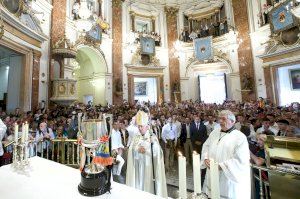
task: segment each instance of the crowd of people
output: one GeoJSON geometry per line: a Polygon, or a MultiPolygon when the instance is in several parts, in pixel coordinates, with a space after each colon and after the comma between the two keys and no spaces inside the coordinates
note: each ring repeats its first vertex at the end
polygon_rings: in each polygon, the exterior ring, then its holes
{"type": "Polygon", "coordinates": [[[181,41],[188,42],[192,41],[197,38],[207,37],[210,36],[217,37],[225,34],[229,32],[227,20],[226,18],[218,21],[216,20],[213,22],[207,22],[209,21],[202,22],[196,27],[194,27],[190,30],[187,29],[189,28],[184,28],[181,33],[180,38],[181,41]]]}
{"type": "MultiPolygon", "coordinates": [[[[209,154],[209,148],[214,144],[209,144],[214,138],[211,134],[219,133],[223,129],[222,122],[220,115],[221,110],[230,110],[226,117],[231,118],[232,126],[222,131],[216,142],[227,139],[226,134],[222,135],[222,132],[231,132],[232,130],[242,132],[247,142],[252,163],[259,165],[264,165],[263,145],[267,135],[283,136],[290,137],[300,137],[300,107],[299,103],[294,103],[289,106],[280,107],[261,99],[255,102],[239,103],[230,100],[226,101],[222,104],[206,104],[201,102],[185,101],[178,103],[148,104],[130,104],[126,102],[120,105],[95,106],[76,103],[70,106],[62,106],[54,105],[48,108],[41,108],[34,111],[24,112],[17,107],[13,113],[8,113],[4,111],[0,111],[0,116],[3,123],[7,130],[0,135],[3,144],[7,143],[13,140],[14,133],[14,123],[20,125],[25,122],[28,122],[30,129],[29,139],[36,142],[44,140],[58,139],[62,138],[69,139],[76,139],[78,128],[78,113],[82,113],[87,118],[96,119],[103,113],[112,114],[114,118],[111,135],[112,149],[118,156],[122,166],[118,168],[114,174],[118,176],[125,175],[127,162],[129,156],[128,152],[133,145],[138,143],[137,136],[143,131],[136,116],[139,110],[143,107],[147,106],[149,119],[147,122],[150,131],[157,138],[157,142],[162,150],[161,156],[164,160],[165,174],[175,169],[176,152],[183,151],[187,159],[187,164],[192,164],[192,152],[196,151],[203,156],[204,150],[209,154]]],[[[1,145],[0,150],[0,157],[4,159],[3,152],[4,152],[1,145]]],[[[137,148],[139,153],[145,153],[146,149],[137,148]]],[[[202,171],[202,180],[205,179],[205,170],[202,171]]],[[[209,167],[209,162],[205,162],[209,167]]]]}
{"type": "Polygon", "coordinates": [[[138,43],[140,42],[140,38],[143,37],[149,37],[153,39],[155,43],[155,46],[161,46],[161,37],[158,33],[154,32],[140,31],[135,31],[133,32],[132,32],[134,36],[135,40],[135,41],[133,42],[138,43]]]}

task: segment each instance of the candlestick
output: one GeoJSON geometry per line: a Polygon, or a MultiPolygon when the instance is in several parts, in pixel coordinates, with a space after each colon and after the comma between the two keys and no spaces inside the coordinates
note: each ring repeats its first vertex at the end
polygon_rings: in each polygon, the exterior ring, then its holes
{"type": "Polygon", "coordinates": [[[200,156],[195,150],[193,153],[193,173],[194,187],[194,191],[195,195],[201,194],[201,175],[200,160],[200,156]]]}
{"type": "Polygon", "coordinates": [[[14,128],[15,132],[14,130],[15,134],[14,132],[14,141],[16,145],[18,142],[18,125],[16,122],[14,128]]]}
{"type": "Polygon", "coordinates": [[[187,197],[186,179],[186,158],[179,152],[178,151],[179,158],[178,156],[179,172],[179,197],[182,199],[186,199],[187,197]]]}
{"type": "Polygon", "coordinates": [[[219,181],[219,166],[218,162],[214,161],[214,159],[210,159],[210,171],[211,187],[211,198],[214,199],[220,199],[219,181]]]}

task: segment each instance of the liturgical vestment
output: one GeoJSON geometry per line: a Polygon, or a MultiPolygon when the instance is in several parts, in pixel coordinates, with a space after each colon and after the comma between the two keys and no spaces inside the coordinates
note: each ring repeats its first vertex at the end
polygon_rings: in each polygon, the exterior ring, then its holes
{"type": "MultiPolygon", "coordinates": [[[[245,135],[241,132],[237,130],[232,131],[227,133],[221,132],[221,129],[215,129],[211,133],[206,141],[203,146],[202,153],[202,167],[205,167],[204,160],[207,159],[213,159],[218,163],[221,168],[219,171],[220,199],[250,199],[251,193],[250,163],[250,154],[247,139],[245,135]]],[[[210,183],[210,170],[208,169],[206,173],[205,182],[204,181],[203,191],[210,197],[211,190],[210,183]]]]}
{"type": "Polygon", "coordinates": [[[160,196],[167,199],[167,189],[163,156],[163,153],[156,136],[152,134],[153,147],[153,165],[152,163],[152,155],[150,137],[150,132],[148,131],[143,135],[139,134],[134,137],[128,151],[127,167],[126,182],[127,185],[135,188],[141,190],[154,194],[154,182],[156,189],[156,195],[160,196]],[[138,148],[139,150],[140,146],[144,147],[147,151],[144,153],[139,153],[138,148]],[[153,178],[153,169],[152,164],[154,168],[155,177],[153,178]],[[155,181],[151,180],[155,179],[155,181]]]}

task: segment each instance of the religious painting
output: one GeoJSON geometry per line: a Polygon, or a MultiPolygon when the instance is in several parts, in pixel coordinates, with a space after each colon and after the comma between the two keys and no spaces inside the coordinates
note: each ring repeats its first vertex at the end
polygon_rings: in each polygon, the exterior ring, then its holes
{"type": "Polygon", "coordinates": [[[289,72],[291,85],[291,89],[294,90],[300,90],[300,68],[296,69],[290,69],[289,72]]]}
{"type": "Polygon", "coordinates": [[[195,54],[196,58],[200,61],[209,60],[213,59],[213,53],[212,40],[212,36],[208,36],[210,37],[200,38],[194,39],[194,44],[195,54]]]}
{"type": "Polygon", "coordinates": [[[93,26],[91,30],[87,33],[87,37],[93,41],[97,43],[101,43],[102,35],[102,30],[99,24],[95,24],[97,25],[93,26]]]}
{"type": "Polygon", "coordinates": [[[155,40],[153,38],[147,37],[142,37],[140,38],[141,48],[141,54],[143,54],[154,55],[155,53],[155,40]]]}
{"type": "Polygon", "coordinates": [[[278,33],[289,29],[297,25],[298,24],[297,20],[294,16],[290,10],[292,9],[292,7],[291,3],[293,3],[293,0],[289,0],[287,1],[286,1],[270,11],[269,16],[272,33],[278,33]]]}
{"type": "Polygon", "coordinates": [[[146,96],[147,94],[147,82],[134,82],[134,95],[137,96],[146,96]]]}
{"type": "Polygon", "coordinates": [[[142,18],[144,19],[139,19],[135,20],[135,31],[140,32],[142,32],[149,33],[151,29],[150,30],[151,26],[151,21],[148,19],[146,19],[142,18]]]}

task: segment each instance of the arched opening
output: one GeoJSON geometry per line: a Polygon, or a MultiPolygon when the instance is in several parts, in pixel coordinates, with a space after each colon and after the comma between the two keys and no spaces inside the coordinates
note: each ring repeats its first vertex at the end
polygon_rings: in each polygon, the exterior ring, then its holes
{"type": "Polygon", "coordinates": [[[87,103],[91,100],[95,105],[99,104],[104,105],[106,104],[106,99],[105,90],[106,80],[107,64],[105,59],[100,50],[94,48],[89,46],[79,46],[78,48],[76,60],[80,66],[75,72],[75,78],[77,81],[78,95],[78,99],[80,102],[87,103]]]}
{"type": "Polygon", "coordinates": [[[230,89],[230,84],[228,84],[228,74],[232,73],[233,71],[231,66],[228,62],[217,57],[215,57],[215,62],[205,63],[197,61],[191,62],[191,64],[186,68],[185,77],[182,81],[184,81],[186,86],[184,86],[185,93],[184,94],[186,99],[200,100],[206,103],[221,103],[227,98],[232,95],[230,89]],[[192,87],[188,86],[190,85],[195,85],[192,87]]]}

